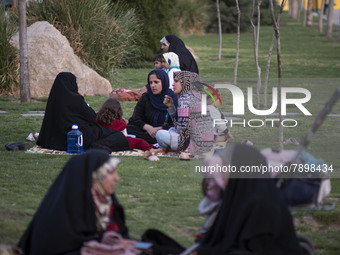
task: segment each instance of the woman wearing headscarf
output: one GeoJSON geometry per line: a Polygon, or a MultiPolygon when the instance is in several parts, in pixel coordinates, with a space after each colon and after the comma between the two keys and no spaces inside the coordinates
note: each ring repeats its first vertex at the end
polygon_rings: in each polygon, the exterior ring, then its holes
{"type": "Polygon", "coordinates": [[[164,53],[163,56],[165,60],[164,67],[165,65],[165,71],[167,72],[169,79],[169,86],[173,91],[173,77],[175,72],[177,72],[181,71],[179,61],[178,55],[176,53],[172,52],[166,52],[168,53],[164,53]]]}
{"type": "Polygon", "coordinates": [[[85,101],[83,96],[78,93],[78,86],[76,80],[76,76],[68,72],[62,72],[57,75],[50,92],[46,107],[45,114],[37,142],[37,145],[49,149],[62,150],[67,151],[67,134],[72,128],[72,124],[77,124],[80,130],[83,134],[84,149],[95,148],[105,149],[109,152],[123,150],[129,150],[128,142],[124,135],[120,132],[101,127],[100,125],[95,122],[96,116],[95,112],[85,101]]]}
{"type": "Polygon", "coordinates": [[[119,163],[119,159],[110,157],[109,154],[101,150],[90,150],[82,154],[72,157],[67,163],[48,191],[19,242],[18,247],[23,251],[24,255],[41,255],[66,254],[70,255],[87,254],[103,254],[95,251],[108,250],[114,255],[129,254],[135,254],[136,250],[128,246],[136,242],[128,239],[128,229],[125,224],[125,219],[123,207],[119,203],[115,195],[115,187],[119,179],[117,168],[119,163]]]}
{"type": "Polygon", "coordinates": [[[183,71],[189,71],[194,72],[198,74],[199,72],[197,64],[194,58],[191,53],[186,47],[183,41],[175,35],[171,34],[168,34],[160,40],[160,41],[162,45],[163,52],[173,52],[177,54],[179,58],[180,65],[180,69],[183,71]]]}
{"type": "Polygon", "coordinates": [[[259,168],[267,166],[267,162],[262,154],[254,148],[243,144],[235,144],[228,146],[217,154],[206,159],[205,164],[206,167],[228,167],[233,169],[231,173],[226,171],[226,174],[216,176],[212,180],[206,178],[203,187],[204,193],[214,201],[219,195],[221,202],[216,217],[204,236],[197,250],[190,254],[195,254],[202,255],[207,254],[272,255],[300,255],[301,253],[297,237],[295,232],[291,215],[286,205],[279,195],[279,190],[275,187],[274,183],[269,174],[242,172],[242,169],[259,168]],[[207,185],[207,179],[210,185],[207,185]],[[211,184],[215,181],[215,185],[211,184]]]}
{"type": "Polygon", "coordinates": [[[134,135],[138,138],[141,138],[151,144],[157,143],[155,136],[157,131],[161,129],[168,129],[172,126],[172,122],[170,118],[167,113],[167,107],[163,103],[165,95],[167,95],[173,99],[176,106],[177,104],[177,97],[171,89],[169,89],[169,80],[168,76],[164,70],[159,69],[155,69],[148,74],[147,82],[146,89],[147,87],[147,92],[143,94],[135,106],[133,114],[129,120],[128,126],[126,126],[128,134],[134,135]]]}
{"type": "Polygon", "coordinates": [[[214,136],[213,123],[209,113],[202,115],[201,110],[201,94],[198,89],[197,84],[203,84],[200,76],[196,73],[184,71],[174,73],[174,81],[173,85],[174,93],[179,96],[177,108],[173,103],[171,98],[165,95],[164,103],[168,108],[169,114],[174,123],[174,128],[169,129],[169,131],[161,130],[157,132],[156,137],[158,143],[163,149],[168,150],[181,152],[180,159],[185,160],[190,160],[189,154],[200,153],[210,151],[213,145],[214,136]]]}

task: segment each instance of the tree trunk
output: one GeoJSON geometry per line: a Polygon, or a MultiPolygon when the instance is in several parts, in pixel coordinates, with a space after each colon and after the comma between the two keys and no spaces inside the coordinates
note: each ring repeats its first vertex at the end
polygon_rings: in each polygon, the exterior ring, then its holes
{"type": "Polygon", "coordinates": [[[326,33],[326,37],[332,37],[333,35],[333,20],[334,4],[334,0],[329,0],[328,11],[327,20],[326,33]]]}
{"type": "Polygon", "coordinates": [[[255,65],[256,63],[257,73],[257,94],[256,98],[257,104],[257,109],[261,108],[260,107],[260,98],[261,80],[261,69],[258,62],[258,49],[259,45],[260,25],[260,7],[262,0],[258,0],[257,2],[258,20],[257,27],[257,31],[253,21],[255,5],[255,0],[253,0],[252,9],[250,19],[251,24],[253,28],[254,49],[255,65]]]}
{"type": "Polygon", "coordinates": [[[306,23],[307,27],[308,27],[312,26],[313,22],[312,4],[312,0],[308,0],[307,9],[307,25],[306,23]]]}
{"type": "Polygon", "coordinates": [[[26,10],[26,0],[19,0],[18,2],[19,20],[19,30],[20,60],[20,101],[23,102],[29,102],[31,101],[30,90],[29,78],[28,61],[28,52],[27,33],[26,10]]]}
{"type": "Polygon", "coordinates": [[[236,4],[237,11],[238,17],[237,34],[237,38],[236,53],[235,66],[234,71],[234,75],[233,84],[237,84],[237,74],[238,68],[239,52],[240,34],[240,22],[241,14],[239,6],[239,4],[238,0],[235,0],[236,4]]]}
{"type": "Polygon", "coordinates": [[[219,0],[216,0],[217,12],[218,20],[219,36],[219,45],[218,56],[218,60],[221,60],[221,56],[222,42],[222,33],[221,20],[220,13],[219,0]]]}
{"type": "Polygon", "coordinates": [[[303,7],[303,0],[297,0],[298,2],[298,11],[296,20],[299,22],[300,21],[300,17],[301,11],[303,7]]]}
{"type": "Polygon", "coordinates": [[[323,31],[323,20],[324,10],[325,0],[322,0],[321,3],[319,17],[319,32],[322,33],[323,31]]]}
{"type": "MultiPolygon", "coordinates": [[[[273,48],[275,40],[276,39],[275,32],[273,32],[273,35],[272,40],[268,54],[267,64],[265,76],[264,87],[264,109],[267,109],[267,94],[269,75],[270,65],[272,53],[273,48]]],[[[280,23],[280,18],[287,0],[282,0],[280,7],[280,11],[278,15],[277,22],[278,26],[280,23]]]]}
{"type": "Polygon", "coordinates": [[[290,0],[291,4],[291,9],[292,7],[291,14],[291,18],[293,19],[297,19],[298,15],[298,1],[300,0],[290,0]]]}
{"type": "MultiPolygon", "coordinates": [[[[280,39],[280,32],[279,27],[276,21],[274,11],[273,4],[273,0],[269,0],[271,17],[274,31],[276,39],[277,56],[278,66],[278,103],[279,107],[281,104],[281,89],[282,75],[281,58],[280,39]]],[[[283,133],[282,120],[282,116],[281,107],[280,107],[279,108],[279,122],[280,120],[279,129],[279,149],[282,150],[283,148],[283,133]]]]}
{"type": "Polygon", "coordinates": [[[303,26],[305,27],[307,22],[307,11],[306,4],[306,0],[303,0],[304,12],[303,22],[303,26]]]}

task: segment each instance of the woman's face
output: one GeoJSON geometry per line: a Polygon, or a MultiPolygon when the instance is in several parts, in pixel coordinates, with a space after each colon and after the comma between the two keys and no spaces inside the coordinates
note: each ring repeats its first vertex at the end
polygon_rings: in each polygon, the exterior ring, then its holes
{"type": "Polygon", "coordinates": [[[162,49],[164,53],[168,52],[169,45],[168,47],[166,44],[162,43],[161,49],[162,49]]]}
{"type": "Polygon", "coordinates": [[[162,83],[160,79],[155,75],[157,74],[151,74],[149,77],[149,82],[151,90],[154,95],[157,95],[161,93],[162,91],[162,83]]]}
{"type": "Polygon", "coordinates": [[[114,193],[116,185],[120,179],[120,178],[117,172],[117,169],[115,169],[111,172],[108,172],[106,178],[102,180],[101,184],[102,184],[103,189],[107,195],[110,195],[114,193]]]}
{"type": "Polygon", "coordinates": [[[182,86],[180,80],[178,78],[174,78],[173,85],[172,83],[173,87],[173,90],[175,94],[180,94],[182,90],[182,86]]]}

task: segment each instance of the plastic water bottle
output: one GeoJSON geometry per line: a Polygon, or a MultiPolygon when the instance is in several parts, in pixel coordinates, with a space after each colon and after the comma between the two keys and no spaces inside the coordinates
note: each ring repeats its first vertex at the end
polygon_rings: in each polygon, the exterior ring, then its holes
{"type": "Polygon", "coordinates": [[[67,135],[67,152],[70,153],[74,154],[78,154],[83,152],[83,136],[82,132],[78,129],[78,125],[74,124],[73,126],[72,124],[72,129],[67,135]]]}

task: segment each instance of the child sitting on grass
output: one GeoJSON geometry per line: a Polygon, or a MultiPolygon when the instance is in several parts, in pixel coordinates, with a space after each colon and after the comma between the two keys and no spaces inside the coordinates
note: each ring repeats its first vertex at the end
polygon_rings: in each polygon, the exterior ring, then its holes
{"type": "Polygon", "coordinates": [[[140,138],[135,138],[128,136],[126,129],[126,122],[123,116],[123,112],[120,103],[117,99],[113,98],[108,98],[103,104],[97,114],[96,121],[97,123],[106,128],[117,130],[123,132],[127,139],[129,143],[130,149],[139,149],[145,151],[155,148],[155,147],[144,140],[140,138]]]}

